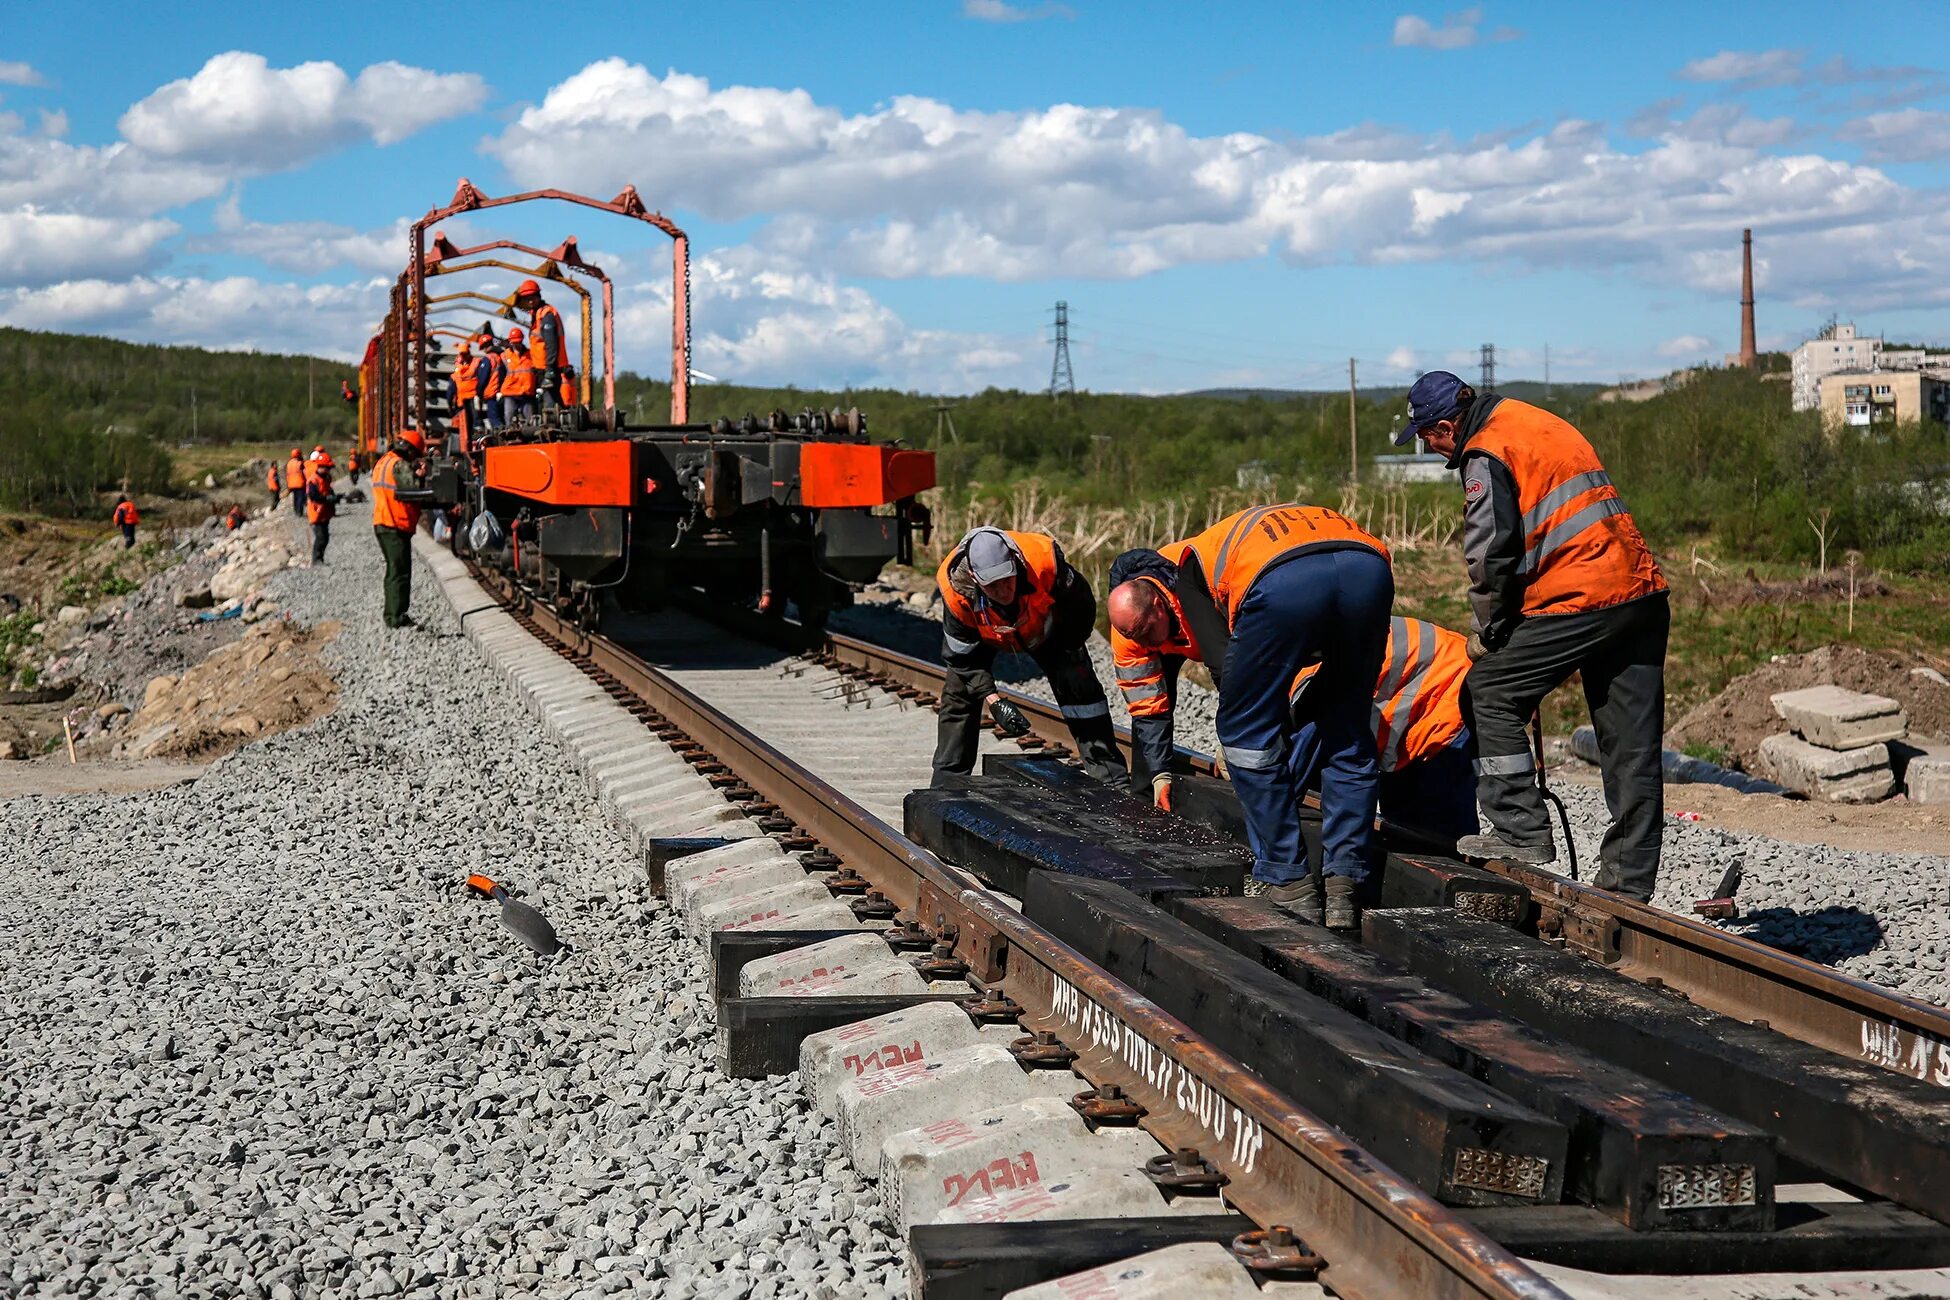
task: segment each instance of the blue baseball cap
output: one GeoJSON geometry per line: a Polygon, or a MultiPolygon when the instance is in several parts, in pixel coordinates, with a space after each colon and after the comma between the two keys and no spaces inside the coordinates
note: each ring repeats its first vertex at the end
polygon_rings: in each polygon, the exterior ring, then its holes
{"type": "Polygon", "coordinates": [[[1393,438],[1394,445],[1405,446],[1433,423],[1454,418],[1475,396],[1474,390],[1456,375],[1446,371],[1430,371],[1417,379],[1408,394],[1409,405],[1407,423],[1393,438]]]}

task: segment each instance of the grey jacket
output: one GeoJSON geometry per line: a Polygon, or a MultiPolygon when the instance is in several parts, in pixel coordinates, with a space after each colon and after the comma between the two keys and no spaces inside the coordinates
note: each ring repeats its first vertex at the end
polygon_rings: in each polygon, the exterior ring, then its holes
{"type": "Polygon", "coordinates": [[[1449,464],[1460,469],[1464,491],[1463,550],[1470,583],[1472,630],[1492,650],[1505,642],[1521,620],[1524,586],[1522,574],[1524,539],[1518,493],[1508,468],[1487,453],[1472,453],[1468,444],[1490,419],[1503,399],[1492,394],[1476,398],[1459,426],[1457,451],[1449,464]]]}

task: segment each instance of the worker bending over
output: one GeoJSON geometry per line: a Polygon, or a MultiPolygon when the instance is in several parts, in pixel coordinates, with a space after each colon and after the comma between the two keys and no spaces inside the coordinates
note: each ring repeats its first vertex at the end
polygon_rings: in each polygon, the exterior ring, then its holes
{"type": "MultiPolygon", "coordinates": [[[[1453,840],[1478,829],[1472,763],[1474,752],[1463,683],[1469,668],[1463,635],[1425,621],[1393,616],[1370,715],[1379,765],[1379,807],[1382,818],[1453,840]]],[[[1112,563],[1110,605],[1114,670],[1130,716],[1137,775],[1148,780],[1154,804],[1170,811],[1174,708],[1179,670],[1186,659],[1199,660],[1198,648],[1182,633],[1183,621],[1165,576],[1156,568],[1156,552],[1134,551],[1112,563]],[[1116,629],[1119,622],[1150,629],[1161,626],[1145,607],[1164,605],[1163,644],[1144,646],[1116,629]]],[[[1288,764],[1304,790],[1318,788],[1319,732],[1306,718],[1305,693],[1320,669],[1310,664],[1293,680],[1288,695],[1298,724],[1288,764]]]]}
{"type": "Polygon", "coordinates": [[[1224,761],[1242,806],[1255,861],[1254,874],[1273,901],[1307,919],[1345,929],[1358,924],[1359,892],[1368,880],[1374,856],[1378,763],[1370,716],[1374,686],[1384,664],[1394,586],[1386,545],[1341,515],[1325,508],[1287,504],[1240,511],[1181,543],[1121,557],[1135,576],[1114,588],[1109,604],[1113,629],[1138,646],[1181,646],[1205,662],[1219,689],[1217,725],[1224,761]],[[1293,768],[1297,725],[1292,702],[1293,682],[1307,665],[1317,665],[1317,678],[1303,694],[1304,721],[1311,723],[1319,753],[1325,898],[1308,864],[1299,810],[1303,784],[1293,768]]]}
{"type": "Polygon", "coordinates": [[[126,495],[120,495],[113,512],[113,522],[121,531],[124,541],[125,550],[134,547],[137,525],[140,519],[136,506],[126,495]]]}
{"type": "Polygon", "coordinates": [[[565,343],[565,333],[559,313],[542,298],[538,283],[530,278],[517,286],[515,305],[531,313],[528,356],[536,375],[543,410],[557,409],[563,404],[561,394],[564,373],[569,367],[565,343]]]}
{"type": "Polygon", "coordinates": [[[283,478],[285,491],[290,497],[294,514],[302,515],[304,511],[305,458],[300,448],[293,447],[284,468],[283,478]]]}
{"type": "Polygon", "coordinates": [[[1107,701],[1085,648],[1095,626],[1096,602],[1088,582],[1065,561],[1053,537],[984,526],[970,531],[940,564],[936,580],[943,600],[943,660],[949,671],[939,710],[938,744],[932,767],[936,775],[973,771],[984,704],[1007,735],[1025,735],[1029,725],[1017,707],[1000,697],[992,672],[998,650],[1028,654],[1045,673],[1088,773],[1102,780],[1123,780],[1125,767],[1110,724],[1107,701]]]}
{"type": "Polygon", "coordinates": [[[396,494],[401,490],[416,490],[422,485],[415,465],[425,446],[419,430],[410,427],[400,432],[384,455],[374,465],[371,477],[374,529],[385,563],[383,622],[389,629],[415,625],[409,614],[413,534],[419,521],[420,507],[400,500],[396,494]]]}
{"type": "Polygon", "coordinates": [[[311,564],[324,564],[330,535],[330,522],[334,516],[338,498],[332,483],[333,459],[321,450],[308,464],[305,490],[307,519],[310,525],[312,538],[311,564]]]}
{"type": "Polygon", "coordinates": [[[1666,581],[1592,446],[1571,424],[1537,406],[1474,391],[1454,374],[1438,370],[1420,378],[1411,390],[1409,418],[1396,443],[1419,437],[1461,471],[1465,499],[1464,546],[1472,609],[1470,695],[1479,752],[1478,798],[1493,833],[1462,837],[1457,849],[1467,856],[1543,865],[1557,855],[1525,729],[1546,694],[1579,672],[1599,744],[1604,789],[1612,820],[1602,841],[1597,885],[1646,902],[1656,884],[1663,816],[1661,757],[1664,698],[1663,665],[1670,620],[1666,581]]]}

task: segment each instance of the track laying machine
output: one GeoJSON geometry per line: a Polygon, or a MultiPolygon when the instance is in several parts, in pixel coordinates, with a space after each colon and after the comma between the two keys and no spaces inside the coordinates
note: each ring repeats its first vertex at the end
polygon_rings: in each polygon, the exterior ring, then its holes
{"type": "Polygon", "coordinates": [[[450,205],[431,210],[410,228],[411,260],[394,285],[388,315],[366,349],[360,372],[360,443],[369,458],[382,452],[400,429],[420,429],[426,446],[421,504],[445,511],[456,550],[504,571],[534,596],[594,627],[607,593],[631,608],[655,607],[680,587],[779,614],[790,600],[804,622],[816,626],[890,561],[910,561],[915,533],[927,540],[930,514],[915,498],[936,482],[933,453],[871,440],[859,410],[781,412],[700,422],[691,419],[689,247],[684,231],[644,205],[632,186],[608,202],[554,189],[489,198],[463,178],[450,205]],[[504,239],[460,248],[432,227],[457,215],[533,201],[561,201],[648,223],[673,240],[670,422],[631,428],[616,404],[614,294],[610,276],[582,259],[573,236],[549,251],[504,239]],[[533,410],[490,428],[478,402],[458,401],[452,375],[461,344],[502,344],[493,322],[518,320],[515,298],[472,290],[430,292],[443,277],[498,270],[530,276],[560,301],[578,300],[580,366],[564,366],[561,385],[533,410]],[[600,310],[601,356],[594,355],[592,319],[600,310]]]}

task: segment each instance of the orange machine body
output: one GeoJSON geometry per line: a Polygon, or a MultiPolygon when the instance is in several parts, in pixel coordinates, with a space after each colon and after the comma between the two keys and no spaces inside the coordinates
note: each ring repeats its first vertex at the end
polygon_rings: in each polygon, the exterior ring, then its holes
{"type": "Polygon", "coordinates": [[[867,443],[811,442],[802,447],[800,458],[800,503],[809,508],[871,507],[899,501],[936,485],[934,453],[867,443]]]}
{"type": "Polygon", "coordinates": [[[566,442],[488,447],[484,453],[483,477],[485,486],[558,507],[632,506],[633,502],[634,469],[633,443],[627,440],[566,442]]]}

